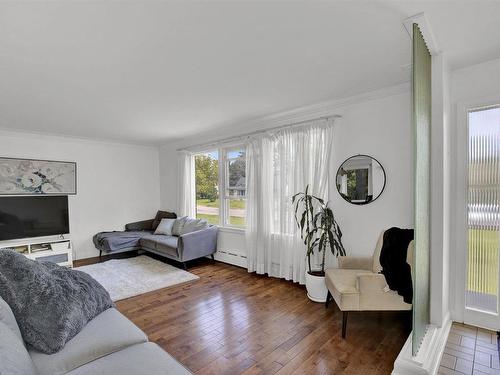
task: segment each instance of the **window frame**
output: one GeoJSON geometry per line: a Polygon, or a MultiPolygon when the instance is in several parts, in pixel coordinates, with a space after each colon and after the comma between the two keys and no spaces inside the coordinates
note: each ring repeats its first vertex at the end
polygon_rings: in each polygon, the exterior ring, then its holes
{"type": "MultiPolygon", "coordinates": [[[[241,226],[237,225],[231,225],[229,222],[230,215],[229,214],[229,207],[228,202],[232,199],[242,199],[247,200],[246,195],[246,184],[245,187],[245,195],[241,198],[230,197],[228,193],[229,189],[229,162],[232,160],[236,160],[236,158],[228,158],[228,153],[232,151],[237,151],[241,150],[245,151],[246,147],[245,144],[240,143],[224,146],[205,149],[193,153],[194,157],[212,152],[218,152],[218,179],[219,221],[216,225],[221,228],[226,228],[231,230],[244,231],[246,227],[246,224],[241,226]]],[[[196,203],[196,168],[193,171],[195,182],[194,198],[196,203]]],[[[197,215],[197,205],[195,202],[195,215],[197,215]]],[[[245,163],[246,161],[246,155],[245,157],[245,163]]],[[[245,205],[245,211],[246,209],[246,203],[245,205]]]]}
{"type": "MultiPolygon", "coordinates": [[[[245,185],[245,195],[241,198],[242,197],[235,198],[230,196],[228,193],[230,187],[229,182],[229,165],[230,161],[237,160],[237,158],[229,158],[228,153],[232,151],[244,151],[246,147],[242,144],[220,148],[218,152],[222,152],[222,158],[220,158],[219,170],[222,170],[222,173],[219,173],[219,178],[223,180],[219,184],[222,182],[223,190],[223,197],[219,193],[220,205],[222,211],[223,209],[223,215],[220,215],[221,226],[223,227],[235,229],[240,229],[244,230],[246,227],[246,222],[243,226],[235,225],[231,225],[229,221],[230,217],[228,202],[232,200],[239,199],[243,199],[245,202],[245,212],[246,210],[246,182],[245,185]]],[[[245,164],[246,162],[246,154],[245,156],[245,164]]]]}

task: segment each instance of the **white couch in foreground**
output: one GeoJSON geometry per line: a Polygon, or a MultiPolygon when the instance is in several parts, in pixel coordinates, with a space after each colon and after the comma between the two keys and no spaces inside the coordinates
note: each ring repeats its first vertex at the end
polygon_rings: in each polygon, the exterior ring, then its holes
{"type": "Polygon", "coordinates": [[[119,375],[184,375],[192,374],[171,356],[154,343],[148,342],[148,338],[140,329],[114,308],[108,309],[89,322],[82,331],[69,341],[61,351],[50,355],[44,354],[26,347],[14,316],[8,304],[0,297],[0,374],[19,375],[60,375],[64,374],[79,375],[119,375]]]}

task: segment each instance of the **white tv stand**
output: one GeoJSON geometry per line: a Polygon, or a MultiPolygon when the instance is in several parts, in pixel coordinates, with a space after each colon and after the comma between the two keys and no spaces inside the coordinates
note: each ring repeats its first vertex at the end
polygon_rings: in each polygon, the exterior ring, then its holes
{"type": "Polygon", "coordinates": [[[31,238],[16,240],[12,240],[0,241],[0,249],[11,249],[26,256],[31,259],[43,261],[49,261],[64,266],[73,267],[73,258],[71,242],[68,234],[60,236],[54,236],[31,238]]]}

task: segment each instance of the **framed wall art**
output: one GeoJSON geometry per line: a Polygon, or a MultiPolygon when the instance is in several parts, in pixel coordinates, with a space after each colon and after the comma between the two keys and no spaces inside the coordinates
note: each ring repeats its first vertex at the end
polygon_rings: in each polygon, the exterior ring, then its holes
{"type": "Polygon", "coordinates": [[[0,195],[36,195],[40,194],[53,195],[75,195],[77,190],[76,187],[76,162],[56,161],[0,157],[0,195]]]}

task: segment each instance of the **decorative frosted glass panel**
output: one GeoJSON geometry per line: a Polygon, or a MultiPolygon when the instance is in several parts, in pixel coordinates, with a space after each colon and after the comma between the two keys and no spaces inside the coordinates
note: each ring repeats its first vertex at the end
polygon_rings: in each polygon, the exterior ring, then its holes
{"type": "Polygon", "coordinates": [[[427,329],[429,322],[429,281],[430,205],[430,132],[431,110],[431,57],[418,26],[414,23],[413,28],[413,121],[415,145],[415,243],[413,270],[413,285],[414,289],[412,349],[413,355],[417,353],[427,329]]]}
{"type": "Polygon", "coordinates": [[[468,204],[468,245],[467,268],[466,307],[492,313],[498,313],[499,256],[500,202],[499,190],[500,186],[500,107],[468,112],[469,134],[468,139],[469,145],[468,204]]]}

